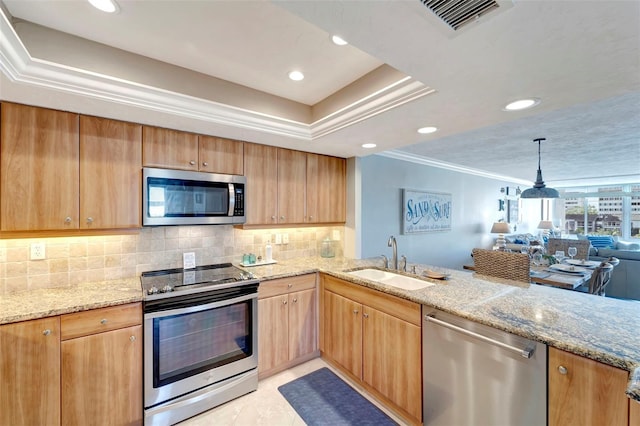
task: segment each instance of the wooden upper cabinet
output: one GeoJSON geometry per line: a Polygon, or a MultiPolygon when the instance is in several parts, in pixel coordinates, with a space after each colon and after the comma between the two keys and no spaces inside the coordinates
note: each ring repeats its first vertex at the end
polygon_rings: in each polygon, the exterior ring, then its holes
{"type": "Polygon", "coordinates": [[[0,180],[0,230],[5,231],[51,230],[78,229],[79,201],[79,147],[78,140],[79,118],[78,114],[8,103],[1,104],[0,180]]]}
{"type": "Polygon", "coordinates": [[[245,197],[246,203],[246,224],[277,224],[278,207],[277,202],[278,178],[277,157],[278,149],[270,146],[256,144],[244,143],[244,174],[247,180],[247,184],[245,197]]]}
{"type": "Polygon", "coordinates": [[[277,159],[277,176],[278,224],[295,224],[304,223],[305,209],[306,173],[306,153],[287,149],[278,148],[277,159]]]}
{"type": "Polygon", "coordinates": [[[549,369],[548,375],[549,385],[548,405],[549,426],[559,425],[566,426],[577,425],[584,426],[593,425],[624,426],[628,425],[629,407],[630,400],[625,395],[629,373],[624,370],[607,365],[573,354],[550,347],[548,363],[549,369]]]}
{"type": "Polygon", "coordinates": [[[306,183],[306,223],[323,223],[346,222],[346,161],[340,158],[308,153],[307,158],[306,183]]]}
{"type": "Polygon", "coordinates": [[[141,125],[88,116],[80,116],[80,228],[132,228],[141,227],[141,181],[142,129],[141,125]]]}
{"type": "Polygon", "coordinates": [[[244,146],[243,142],[216,137],[199,135],[199,167],[200,171],[223,174],[240,175],[244,175],[244,146]]]}
{"type": "Polygon", "coordinates": [[[198,135],[181,131],[147,126],[143,126],[143,166],[148,167],[155,167],[188,170],[196,171],[199,170],[198,145],[198,135]]]}

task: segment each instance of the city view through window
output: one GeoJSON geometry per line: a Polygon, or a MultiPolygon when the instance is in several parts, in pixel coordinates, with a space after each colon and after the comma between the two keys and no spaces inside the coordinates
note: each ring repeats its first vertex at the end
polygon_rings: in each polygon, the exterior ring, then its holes
{"type": "Polygon", "coordinates": [[[563,233],[582,235],[608,235],[617,236],[621,239],[640,239],[640,185],[635,184],[610,187],[596,187],[567,189],[564,193],[564,204],[563,233]]]}

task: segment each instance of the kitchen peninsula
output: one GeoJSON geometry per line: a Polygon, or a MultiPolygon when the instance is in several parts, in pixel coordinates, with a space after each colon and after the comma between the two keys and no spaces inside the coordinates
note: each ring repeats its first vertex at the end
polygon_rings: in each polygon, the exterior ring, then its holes
{"type": "MultiPolygon", "coordinates": [[[[612,299],[543,286],[480,278],[471,272],[448,270],[449,280],[430,280],[434,285],[418,290],[404,290],[349,275],[344,272],[365,267],[382,267],[382,261],[378,259],[351,260],[344,258],[325,259],[317,257],[288,260],[269,265],[247,268],[263,281],[312,274],[317,272],[420,304],[434,307],[464,318],[546,344],[551,347],[631,373],[626,392],[632,400],[640,401],[640,345],[637,338],[637,326],[640,322],[640,302],[612,299]]],[[[35,300],[23,292],[0,296],[0,324],[4,324],[137,301],[142,300],[141,290],[137,290],[137,278],[86,285],[71,289],[57,289],[48,292],[49,296],[35,300]],[[112,290],[113,302],[103,295],[96,303],[96,290],[101,287],[112,290]]],[[[425,269],[440,269],[425,265],[415,265],[419,276],[425,269]]]]}

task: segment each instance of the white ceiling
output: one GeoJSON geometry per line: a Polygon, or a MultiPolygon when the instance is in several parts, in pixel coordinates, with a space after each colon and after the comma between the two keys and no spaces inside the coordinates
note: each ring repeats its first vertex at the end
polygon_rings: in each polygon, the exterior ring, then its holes
{"type": "MultiPolygon", "coordinates": [[[[310,109],[373,70],[385,63],[436,91],[431,95],[421,96],[330,133],[296,140],[269,132],[248,132],[241,134],[249,140],[341,156],[368,155],[359,145],[367,141],[379,144],[374,152],[393,151],[390,155],[433,160],[529,181],[534,180],[538,154],[533,138],[547,137],[542,147],[542,169],[546,183],[577,184],[580,179],[640,180],[640,1],[584,1],[506,1],[500,9],[457,32],[448,29],[417,0],[343,1],[189,1],[119,0],[120,12],[114,16],[100,13],[83,0],[3,0],[8,13],[17,18],[274,95],[310,109]],[[533,96],[543,99],[539,107],[515,113],[501,110],[508,101],[533,96]],[[285,75],[294,67],[306,73],[303,82],[290,82],[285,75]],[[415,129],[425,125],[436,125],[441,130],[431,135],[418,135],[415,129]],[[340,48],[330,42],[329,34],[339,34],[351,44],[340,48]]],[[[33,89],[19,82],[3,80],[0,97],[16,101],[33,98],[33,89]]],[[[143,122],[170,126],[165,116],[148,110],[143,122]]],[[[68,101],[69,94],[54,94],[39,101],[54,107],[68,101]]],[[[214,128],[223,137],[242,124],[217,122],[214,128]]],[[[184,130],[203,131],[196,122],[184,119],[179,122],[184,130]]],[[[40,50],[60,49],[40,39],[40,50]]],[[[89,97],[81,96],[89,106],[96,106],[89,97]]],[[[114,60],[112,67],[123,65],[114,60]]]]}

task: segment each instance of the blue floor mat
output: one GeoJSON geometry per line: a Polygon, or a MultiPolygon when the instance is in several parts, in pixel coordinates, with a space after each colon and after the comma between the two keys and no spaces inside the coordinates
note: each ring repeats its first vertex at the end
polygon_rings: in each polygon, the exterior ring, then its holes
{"type": "Polygon", "coordinates": [[[325,367],[283,385],[278,388],[280,392],[305,422],[308,426],[339,425],[366,425],[385,426],[398,425],[390,417],[352,388],[330,370],[325,367]]]}

